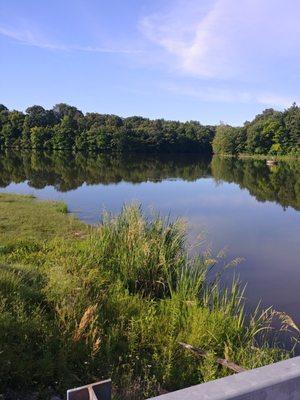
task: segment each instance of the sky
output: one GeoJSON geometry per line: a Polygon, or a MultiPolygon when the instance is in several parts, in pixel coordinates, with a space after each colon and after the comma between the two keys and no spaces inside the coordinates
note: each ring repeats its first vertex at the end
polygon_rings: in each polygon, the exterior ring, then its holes
{"type": "Polygon", "coordinates": [[[300,103],[300,0],[98,0],[0,0],[0,102],[12,109],[26,110],[28,106],[39,104],[49,109],[61,101],[73,105],[85,112],[111,113],[123,116],[141,115],[146,117],[180,120],[197,120],[206,124],[228,123],[237,125],[249,120],[266,108],[285,109],[295,101],[300,103]]]}

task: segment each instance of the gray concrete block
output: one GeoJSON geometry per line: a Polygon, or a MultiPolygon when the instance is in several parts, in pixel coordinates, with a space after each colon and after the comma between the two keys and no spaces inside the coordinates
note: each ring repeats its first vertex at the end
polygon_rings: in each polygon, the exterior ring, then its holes
{"type": "Polygon", "coordinates": [[[105,380],[96,383],[68,390],[67,393],[67,400],[111,400],[111,380],[105,380]]]}
{"type": "Polygon", "coordinates": [[[300,400],[300,357],[296,357],[291,359],[272,364],[267,366],[251,370],[213,381],[191,387],[148,399],[149,400],[300,400]]]}

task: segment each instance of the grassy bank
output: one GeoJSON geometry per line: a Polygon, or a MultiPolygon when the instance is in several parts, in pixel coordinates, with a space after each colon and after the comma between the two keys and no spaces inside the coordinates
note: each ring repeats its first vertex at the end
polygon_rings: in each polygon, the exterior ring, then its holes
{"type": "Polygon", "coordinates": [[[242,292],[235,282],[230,289],[222,290],[218,278],[208,281],[207,274],[219,260],[206,253],[193,259],[187,256],[184,224],[179,221],[171,223],[158,217],[147,220],[137,206],[125,207],[118,217],[104,215],[102,224],[97,227],[89,227],[67,214],[65,205],[51,202],[41,202],[31,197],[0,194],[0,386],[0,393],[15,399],[20,392],[37,393],[43,400],[52,393],[64,394],[66,389],[111,376],[114,384],[115,399],[142,399],[166,390],[173,390],[226,375],[228,371],[217,366],[215,357],[227,358],[246,368],[254,368],[289,356],[274,345],[270,347],[261,337],[259,346],[257,335],[269,327],[270,313],[257,314],[246,323],[243,310],[242,292]],[[208,351],[208,358],[201,360],[178,346],[180,340],[208,351]]]}
{"type": "Polygon", "coordinates": [[[299,160],[300,158],[300,154],[280,155],[271,155],[265,154],[267,155],[261,154],[252,154],[242,153],[237,155],[231,154],[216,154],[216,156],[221,157],[236,158],[243,159],[264,160],[282,161],[299,160]]]}

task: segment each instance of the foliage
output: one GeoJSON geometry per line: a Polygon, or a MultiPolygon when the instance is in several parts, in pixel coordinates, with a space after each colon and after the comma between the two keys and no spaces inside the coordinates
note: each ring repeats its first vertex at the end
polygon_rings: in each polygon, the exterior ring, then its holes
{"type": "Polygon", "coordinates": [[[212,144],[214,153],[219,154],[229,154],[234,155],[243,153],[254,154],[268,154],[275,155],[296,154],[300,154],[300,108],[294,104],[293,106],[283,112],[279,112],[272,109],[266,109],[263,113],[256,116],[253,121],[244,123],[244,127],[235,128],[225,125],[221,125],[216,128],[216,134],[212,144]]]}
{"type": "Polygon", "coordinates": [[[158,120],[151,120],[140,117],[121,118],[114,115],[91,113],[84,114],[75,107],[63,103],[55,105],[51,110],[46,110],[42,107],[37,105],[27,108],[26,112],[10,111],[4,106],[0,104],[0,148],[32,149],[77,150],[106,152],[110,151],[121,152],[195,152],[210,153],[212,139],[214,135],[214,126],[202,126],[199,122],[193,121],[183,123],[174,121],[158,120]]]}
{"type": "Polygon", "coordinates": [[[182,122],[159,119],[153,120],[136,116],[125,118],[107,114],[89,113],[84,114],[75,107],[62,103],[54,106],[51,110],[47,110],[37,105],[27,108],[25,113],[14,110],[9,111],[4,105],[0,105],[0,148],[32,149],[36,151],[41,149],[66,150],[76,150],[94,152],[150,153],[149,152],[209,153],[213,152],[219,154],[242,154],[240,153],[281,155],[288,154],[299,154],[300,148],[300,108],[295,104],[283,112],[279,112],[272,109],[266,109],[263,113],[256,116],[252,122],[245,122],[244,127],[234,127],[222,124],[216,127],[212,126],[205,126],[196,121],[182,122]]]}
{"type": "Polygon", "coordinates": [[[94,152],[146,153],[153,152],[168,153],[172,152],[183,153],[203,153],[230,154],[234,155],[243,153],[280,155],[291,154],[300,154],[300,108],[295,104],[283,112],[267,109],[257,116],[250,122],[246,121],[243,127],[234,127],[222,124],[216,127],[212,126],[205,126],[196,121],[182,122],[159,119],[153,120],[136,116],[125,118],[107,114],[89,113],[84,114],[75,107],[62,103],[54,106],[51,110],[47,110],[37,105],[27,108],[25,113],[14,110],[9,111],[4,105],[0,105],[0,149],[8,148],[42,150],[76,150],[94,152]]]}
{"type": "Polygon", "coordinates": [[[184,228],[181,221],[170,222],[154,215],[151,219],[145,219],[139,206],[126,206],[117,217],[106,213],[99,227],[90,227],[65,214],[65,208],[54,203],[40,202],[31,197],[1,194],[0,199],[0,309],[0,338],[1,354],[0,373],[1,391],[27,392],[38,391],[41,398],[52,393],[63,393],[68,388],[111,376],[115,386],[114,393],[115,399],[141,399],[158,393],[162,390],[172,390],[225,375],[229,372],[216,366],[215,357],[228,358],[249,369],[289,356],[257,334],[270,326],[270,312],[256,314],[246,323],[243,308],[243,292],[237,282],[226,288],[222,287],[219,274],[213,279],[212,268],[219,261],[207,253],[192,257],[187,254],[184,228]],[[178,341],[184,341],[209,351],[210,357],[201,361],[178,346],[178,341]]]}
{"type": "Polygon", "coordinates": [[[216,133],[213,142],[213,151],[218,154],[218,153],[234,155],[244,151],[245,147],[246,135],[245,129],[241,128],[237,128],[226,125],[220,124],[216,129],[216,133]]]}

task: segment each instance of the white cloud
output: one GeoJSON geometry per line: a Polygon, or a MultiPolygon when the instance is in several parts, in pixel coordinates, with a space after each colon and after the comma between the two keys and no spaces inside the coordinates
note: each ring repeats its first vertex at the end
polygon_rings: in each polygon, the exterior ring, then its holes
{"type": "Polygon", "coordinates": [[[254,103],[266,106],[279,107],[285,108],[290,107],[295,100],[294,98],[282,96],[266,92],[244,91],[231,89],[206,86],[199,87],[175,84],[174,83],[162,85],[163,89],[177,95],[193,97],[202,101],[209,102],[234,103],[254,103]]]}
{"type": "Polygon", "coordinates": [[[31,31],[27,29],[21,30],[23,31],[10,28],[7,28],[3,26],[0,26],[0,34],[21,43],[21,44],[33,46],[43,48],[57,50],[65,50],[65,46],[50,43],[41,37],[35,34],[31,31]]]}
{"type": "MultiPolygon", "coordinates": [[[[180,95],[193,97],[206,102],[235,103],[253,103],[277,107],[289,107],[295,99],[285,93],[296,93],[298,86],[300,55],[300,25],[298,21],[300,12],[300,0],[170,0],[160,3],[167,4],[167,9],[160,4],[158,12],[146,15],[140,19],[138,36],[127,37],[127,30],[121,30],[125,41],[116,41],[116,37],[107,35],[104,28],[99,29],[99,14],[93,13],[95,29],[89,37],[84,37],[79,30],[78,42],[73,35],[74,44],[67,44],[66,40],[54,40],[55,30],[47,31],[32,21],[16,18],[13,25],[0,25],[0,35],[5,36],[21,44],[51,50],[68,52],[73,51],[83,52],[129,54],[132,65],[140,67],[156,67],[163,65],[164,69],[163,73],[176,72],[176,84],[167,83],[163,86],[164,90],[180,95]],[[81,40],[91,39],[95,46],[77,44],[81,40]],[[283,77],[290,78],[289,86],[283,77]],[[96,46],[103,43],[108,46],[96,46]]],[[[174,73],[170,73],[168,80],[174,78],[174,73]]],[[[136,24],[135,20],[132,24],[135,33],[136,24]]]]}
{"type": "Polygon", "coordinates": [[[180,0],[172,3],[172,7],[167,11],[146,16],[140,20],[140,30],[148,40],[158,46],[170,55],[169,63],[174,66],[174,61],[177,68],[183,74],[195,77],[228,79],[233,77],[241,79],[250,78],[254,75],[259,75],[264,68],[268,69],[281,57],[299,58],[300,43],[298,39],[300,32],[299,16],[300,4],[298,0],[238,0],[214,0],[210,1],[188,0],[180,0]]]}
{"type": "Polygon", "coordinates": [[[126,49],[126,48],[123,49],[111,47],[87,46],[73,45],[69,45],[53,43],[44,37],[40,32],[36,33],[29,29],[17,29],[7,28],[3,26],[0,26],[0,35],[5,36],[18,42],[25,45],[51,50],[68,51],[80,51],[84,52],[105,53],[121,53],[126,54],[139,53],[139,50],[126,49]]]}

